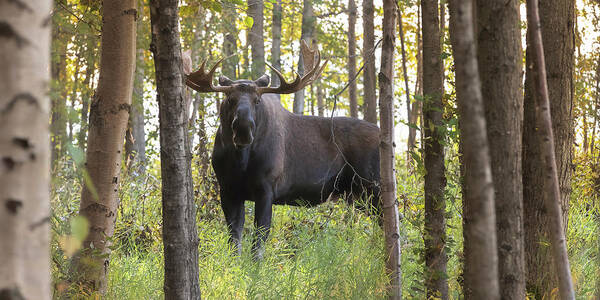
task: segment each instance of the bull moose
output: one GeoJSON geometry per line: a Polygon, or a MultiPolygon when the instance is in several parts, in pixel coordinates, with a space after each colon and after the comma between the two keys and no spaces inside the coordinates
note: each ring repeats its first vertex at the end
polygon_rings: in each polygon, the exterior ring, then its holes
{"type": "Polygon", "coordinates": [[[329,198],[347,195],[346,199],[351,202],[364,195],[372,195],[368,198],[377,207],[379,200],[379,128],[375,125],[358,119],[343,117],[328,118],[293,114],[284,108],[275,94],[290,94],[302,89],[319,77],[327,62],[321,64],[320,51],[311,49],[302,40],[301,47],[306,73],[302,76],[297,76],[293,82],[287,82],[279,71],[268,65],[279,78],[281,83],[278,87],[269,86],[270,78],[266,74],[255,80],[232,80],[223,76],[219,77],[219,86],[213,86],[212,79],[216,68],[223,60],[218,61],[206,74],[204,69],[206,60],[197,71],[187,75],[186,85],[199,92],[220,92],[226,95],[219,112],[220,125],[216,134],[212,156],[212,163],[220,188],[221,202],[233,246],[241,253],[241,238],[245,217],[245,200],[255,201],[255,224],[257,232],[252,248],[255,258],[262,258],[264,251],[264,243],[270,231],[273,204],[300,205],[313,206],[324,202],[329,198]]]}

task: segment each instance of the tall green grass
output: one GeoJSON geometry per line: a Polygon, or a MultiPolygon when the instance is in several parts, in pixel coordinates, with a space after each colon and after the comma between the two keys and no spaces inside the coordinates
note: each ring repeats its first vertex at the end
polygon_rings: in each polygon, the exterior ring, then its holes
{"type": "MultiPolygon", "coordinates": [[[[200,176],[194,168],[199,244],[199,281],[203,299],[385,299],[386,274],[383,234],[376,220],[360,211],[342,202],[332,202],[311,208],[275,206],[271,234],[268,240],[264,260],[255,262],[250,252],[254,230],[253,222],[254,204],[246,201],[246,219],[241,256],[234,254],[228,242],[228,235],[216,193],[213,176],[200,176]]],[[[121,181],[120,201],[111,257],[108,291],[104,299],[163,299],[163,260],[161,202],[159,164],[155,159],[142,179],[124,175],[121,181]]],[[[588,171],[575,175],[568,231],[568,250],[578,299],[592,299],[600,268],[600,224],[596,196],[590,193],[594,184],[588,171]]],[[[403,299],[424,299],[423,220],[422,169],[410,175],[399,160],[398,165],[397,192],[401,219],[403,299]]],[[[70,220],[78,214],[81,183],[80,170],[75,162],[64,159],[55,169],[52,188],[52,245],[52,271],[55,299],[85,299],[90,297],[76,286],[67,285],[71,270],[70,258],[58,240],[70,234],[70,220]]],[[[449,258],[447,275],[451,299],[462,299],[462,208],[457,163],[454,158],[447,163],[446,213],[448,226],[446,251],[449,258]]]]}

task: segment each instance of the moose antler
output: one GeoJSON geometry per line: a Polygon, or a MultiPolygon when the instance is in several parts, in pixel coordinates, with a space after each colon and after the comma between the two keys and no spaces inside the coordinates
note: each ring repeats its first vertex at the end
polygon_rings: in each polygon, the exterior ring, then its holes
{"type": "Polygon", "coordinates": [[[207,74],[204,69],[206,64],[207,60],[204,60],[199,69],[195,72],[188,74],[186,78],[186,84],[193,89],[199,92],[222,92],[226,93],[232,90],[232,86],[214,86],[212,82],[214,73],[219,64],[228,57],[220,59],[218,62],[217,61],[207,74]]]}
{"type": "Polygon", "coordinates": [[[317,47],[314,49],[309,48],[305,41],[301,39],[301,50],[305,68],[305,72],[303,76],[297,75],[294,81],[290,83],[287,82],[282,74],[272,66],[267,64],[268,67],[273,70],[280,80],[280,84],[279,87],[259,87],[258,92],[262,94],[264,93],[287,94],[293,93],[302,89],[310,84],[320,76],[328,62],[327,60],[323,65],[320,65],[321,57],[317,47]]]}

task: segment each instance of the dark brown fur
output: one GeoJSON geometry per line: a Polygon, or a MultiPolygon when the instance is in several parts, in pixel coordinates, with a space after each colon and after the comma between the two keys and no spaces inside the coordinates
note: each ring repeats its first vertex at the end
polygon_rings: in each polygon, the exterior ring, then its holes
{"type": "MultiPolygon", "coordinates": [[[[348,197],[351,201],[362,195],[374,195],[366,199],[379,199],[379,130],[377,126],[357,119],[342,117],[329,118],[295,115],[284,108],[273,94],[264,94],[259,100],[256,87],[268,84],[268,78],[262,78],[254,82],[245,80],[233,81],[221,79],[221,85],[232,85],[236,88],[228,95],[221,108],[220,119],[221,123],[216,136],[212,160],[213,167],[220,185],[221,201],[233,243],[241,252],[240,243],[244,219],[244,200],[255,201],[255,222],[258,232],[253,249],[258,257],[262,256],[262,245],[269,232],[273,204],[302,205],[310,206],[322,203],[330,197],[336,197],[345,193],[354,197],[348,197]]],[[[373,204],[378,205],[378,200],[373,204]]]]}

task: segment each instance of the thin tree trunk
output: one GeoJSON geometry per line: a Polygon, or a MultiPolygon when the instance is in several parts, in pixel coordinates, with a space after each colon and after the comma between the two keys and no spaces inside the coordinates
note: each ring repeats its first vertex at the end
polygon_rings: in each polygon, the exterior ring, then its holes
{"type": "Polygon", "coordinates": [[[264,14],[263,12],[264,4],[263,0],[248,0],[248,15],[253,18],[253,24],[249,34],[249,42],[251,46],[252,59],[251,68],[251,79],[257,79],[265,73],[265,50],[264,43],[263,24],[264,14]]]}
{"type": "MultiPolygon", "coordinates": [[[[563,216],[561,212],[561,196],[555,151],[553,128],[550,110],[551,110],[546,78],[546,70],[538,6],[538,0],[528,0],[527,5],[527,13],[528,27],[531,27],[531,44],[534,55],[534,61],[536,89],[536,123],[538,127],[538,138],[540,146],[540,157],[544,170],[544,199],[545,207],[548,212],[547,228],[552,246],[552,254],[559,285],[559,293],[562,300],[575,299],[568,258],[563,222],[563,216]]],[[[568,72],[568,76],[573,75],[568,72]]],[[[566,5],[572,6],[572,3],[566,5]]]]}
{"type": "Polygon", "coordinates": [[[89,221],[89,234],[83,243],[84,247],[77,264],[82,276],[81,282],[89,288],[102,294],[106,292],[110,249],[110,238],[114,233],[123,145],[131,101],[135,63],[136,28],[135,24],[136,10],[136,0],[121,1],[107,0],[103,2],[103,22],[101,47],[100,78],[98,90],[91,104],[89,134],[86,165],[92,185],[84,185],[79,213],[89,221]]]}
{"type": "Polygon", "coordinates": [[[487,126],[487,131],[492,163],[492,176],[494,181],[500,290],[502,299],[525,299],[525,276],[523,244],[523,230],[521,164],[521,130],[523,110],[522,81],[522,54],[519,18],[519,0],[501,0],[487,1],[477,0],[476,13],[477,23],[476,28],[478,65],[481,80],[487,126]]]}
{"type": "Polygon", "coordinates": [[[87,134],[88,128],[88,120],[89,104],[94,92],[91,86],[93,81],[92,78],[94,76],[95,68],[95,56],[93,52],[95,49],[95,38],[88,37],[88,39],[92,39],[94,42],[88,42],[88,51],[86,59],[87,63],[86,69],[86,73],[84,81],[84,90],[82,93],[82,107],[80,113],[80,129],[77,137],[79,149],[84,151],[86,147],[87,134]]]}
{"type": "Polygon", "coordinates": [[[145,146],[144,111],[143,98],[144,71],[143,67],[144,63],[144,49],[137,49],[137,59],[134,83],[132,105],[129,120],[129,125],[126,135],[125,150],[127,161],[129,165],[128,167],[135,165],[136,169],[141,174],[145,174],[145,163],[146,159],[145,154],[145,146]]]}
{"type": "Polygon", "coordinates": [[[409,137],[407,141],[407,160],[408,168],[412,170],[412,158],[411,154],[414,150],[415,144],[415,135],[410,136],[411,125],[414,123],[411,123],[411,110],[410,93],[408,77],[406,63],[407,62],[405,46],[404,41],[404,32],[402,18],[402,13],[401,10],[398,14],[399,19],[398,21],[399,33],[401,46],[403,77],[405,85],[406,106],[407,114],[407,121],[409,125],[409,137]]]}
{"type": "Polygon", "coordinates": [[[443,108],[442,99],[442,83],[443,73],[441,61],[441,54],[438,12],[438,0],[421,0],[422,9],[423,63],[423,92],[425,100],[423,111],[425,126],[425,154],[424,161],[426,173],[425,178],[425,231],[424,235],[425,247],[426,278],[427,298],[434,297],[448,300],[448,287],[446,271],[447,259],[445,248],[446,235],[445,231],[446,223],[444,214],[445,210],[444,190],[446,185],[443,144],[445,137],[441,129],[443,108]]]}
{"type": "MultiPolygon", "coordinates": [[[[272,29],[272,40],[271,61],[271,65],[277,70],[281,71],[281,58],[280,60],[281,52],[282,24],[282,11],[281,0],[276,0],[273,4],[272,29]]],[[[279,77],[272,71],[271,78],[271,86],[279,86],[280,82],[279,77]]],[[[276,94],[277,97],[280,98],[280,94],[276,94]]]]}
{"type": "MultiPolygon", "coordinates": [[[[77,97],[77,93],[79,86],[80,68],[81,64],[82,48],[80,46],[76,54],[77,58],[75,61],[75,66],[73,78],[74,78],[71,92],[70,96],[71,102],[71,109],[74,109],[76,102],[77,97]]],[[[73,121],[68,116],[67,120],[68,126],[68,140],[71,144],[73,140],[73,121]]]]}
{"type": "Polygon", "coordinates": [[[373,0],[362,0],[363,10],[363,30],[364,34],[363,43],[363,62],[365,67],[363,71],[364,107],[364,116],[365,120],[374,124],[377,124],[377,110],[376,87],[375,53],[374,28],[374,9],[373,0]]]}
{"type": "MultiPolygon", "coordinates": [[[[238,31],[236,27],[237,11],[232,7],[229,6],[233,4],[224,1],[222,14],[223,14],[222,24],[223,32],[223,49],[224,57],[228,57],[234,55],[237,51],[237,41],[238,31]]],[[[227,60],[227,62],[222,64],[222,74],[231,79],[236,79],[236,69],[239,63],[239,57],[235,56],[227,60]]]]}
{"type": "MultiPolygon", "coordinates": [[[[354,0],[348,0],[348,17],[348,60],[347,67],[348,77],[350,80],[355,77],[356,69],[356,36],[355,29],[357,14],[357,9],[356,4],[354,0]]],[[[357,88],[356,80],[352,80],[349,85],[348,90],[349,96],[350,116],[354,118],[358,118],[357,88]]]]}
{"type": "MultiPolygon", "coordinates": [[[[311,0],[304,0],[303,3],[302,24],[301,33],[301,40],[303,40],[308,44],[306,45],[311,45],[314,36],[314,32],[316,24],[316,17],[315,17],[311,0]]],[[[304,101],[305,95],[304,88],[294,93],[293,112],[296,114],[304,114],[304,101]]],[[[303,55],[299,55],[298,68],[298,74],[303,75],[304,73],[304,64],[302,56],[303,55]]]]}
{"type": "Polygon", "coordinates": [[[161,157],[164,258],[165,263],[164,284],[165,299],[200,299],[198,256],[198,239],[193,194],[191,167],[191,155],[189,151],[188,118],[185,105],[185,90],[180,41],[177,0],[153,0],[150,4],[152,31],[152,49],[154,57],[159,109],[161,157]]]}
{"type": "Polygon", "coordinates": [[[51,32],[49,20],[51,13],[51,1],[4,1],[0,1],[0,25],[2,23],[0,49],[0,140],[0,154],[2,160],[0,171],[0,299],[51,299],[50,248],[50,190],[50,133],[48,124],[50,107],[50,100],[48,96],[51,32]]]}
{"type": "Polygon", "coordinates": [[[318,116],[323,117],[324,115],[325,106],[324,102],[323,85],[321,81],[321,79],[317,79],[317,102],[318,116]]]}
{"type": "Polygon", "coordinates": [[[422,51],[421,26],[421,8],[420,3],[417,7],[417,14],[418,18],[417,23],[416,39],[417,45],[417,76],[415,84],[415,94],[417,101],[412,105],[411,114],[409,121],[410,124],[415,124],[415,127],[409,127],[409,135],[408,139],[412,141],[416,146],[416,126],[418,121],[419,123],[421,143],[421,148],[423,149],[424,132],[423,127],[423,118],[422,111],[423,103],[422,99],[423,93],[422,89],[423,85],[423,70],[422,51]]]}
{"type": "MultiPolygon", "coordinates": [[[[563,225],[567,226],[568,204],[571,190],[572,150],[574,134],[572,118],[573,95],[574,33],[573,29],[574,19],[574,2],[567,0],[552,0],[541,3],[539,9],[543,34],[544,58],[548,75],[547,80],[548,84],[553,87],[549,92],[553,130],[555,137],[555,150],[559,179],[563,225]]],[[[524,128],[524,158],[523,163],[524,173],[523,178],[524,190],[525,242],[527,270],[527,290],[537,297],[550,297],[552,291],[557,285],[557,278],[553,270],[548,243],[548,217],[544,208],[544,175],[548,172],[541,168],[539,160],[540,147],[536,123],[535,100],[537,95],[535,91],[535,71],[532,67],[535,57],[531,41],[528,33],[527,65],[526,92],[526,122],[524,128]]]]}
{"type": "Polygon", "coordinates": [[[57,54],[52,62],[51,74],[53,83],[52,99],[52,108],[50,129],[51,133],[51,161],[53,165],[59,158],[61,158],[66,149],[66,144],[67,130],[66,132],[67,122],[66,102],[67,94],[63,84],[66,82],[66,63],[67,41],[69,38],[65,36],[64,32],[58,25],[54,25],[52,33],[52,52],[57,54]]]}
{"type": "Polygon", "coordinates": [[[379,103],[381,126],[380,160],[381,186],[381,195],[383,210],[383,221],[385,240],[386,258],[386,271],[391,274],[388,289],[389,299],[402,299],[401,270],[401,251],[399,227],[398,205],[396,199],[396,188],[394,166],[394,98],[393,87],[394,65],[395,35],[396,3],[392,0],[384,0],[383,5],[384,12],[383,27],[383,39],[380,72],[378,76],[380,91],[380,98],[379,103]]]}
{"type": "Polygon", "coordinates": [[[494,194],[483,104],[476,57],[472,10],[474,3],[470,0],[451,0],[449,4],[450,10],[450,35],[456,71],[456,85],[457,99],[460,116],[460,128],[461,132],[464,175],[464,204],[464,226],[463,230],[465,239],[464,250],[465,265],[464,270],[464,289],[465,299],[500,299],[497,268],[498,257],[497,255],[494,201],[494,194]]]}

